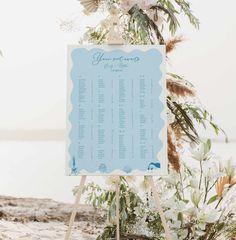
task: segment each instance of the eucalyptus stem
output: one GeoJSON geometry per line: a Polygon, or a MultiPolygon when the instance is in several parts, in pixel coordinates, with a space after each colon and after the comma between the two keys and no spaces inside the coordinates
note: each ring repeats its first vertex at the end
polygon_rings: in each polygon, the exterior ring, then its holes
{"type": "Polygon", "coordinates": [[[202,161],[200,161],[200,174],[199,187],[199,191],[201,189],[201,185],[203,172],[202,165],[202,161]]]}

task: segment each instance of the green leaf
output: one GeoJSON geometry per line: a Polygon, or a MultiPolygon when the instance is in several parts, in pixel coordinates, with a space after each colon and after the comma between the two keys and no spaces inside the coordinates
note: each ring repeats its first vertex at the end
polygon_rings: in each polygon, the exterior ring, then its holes
{"type": "Polygon", "coordinates": [[[175,2],[179,5],[181,9],[185,14],[188,18],[190,22],[195,28],[199,29],[200,24],[199,19],[195,17],[192,13],[190,6],[190,3],[185,1],[186,0],[175,0],[175,2]]]}
{"type": "Polygon", "coordinates": [[[167,105],[168,107],[175,116],[176,122],[172,124],[172,125],[173,129],[175,127],[173,124],[175,124],[179,126],[188,138],[192,141],[196,143],[199,143],[199,137],[197,132],[194,126],[193,121],[190,117],[190,115],[187,110],[187,109],[182,106],[183,105],[176,103],[178,102],[172,101],[168,96],[167,101],[167,105]]]}
{"type": "Polygon", "coordinates": [[[210,152],[211,148],[211,141],[209,138],[205,144],[204,142],[204,154],[206,154],[210,152]]]}
{"type": "Polygon", "coordinates": [[[214,202],[218,199],[218,195],[215,195],[213,196],[208,200],[207,205],[208,205],[214,202]]]}

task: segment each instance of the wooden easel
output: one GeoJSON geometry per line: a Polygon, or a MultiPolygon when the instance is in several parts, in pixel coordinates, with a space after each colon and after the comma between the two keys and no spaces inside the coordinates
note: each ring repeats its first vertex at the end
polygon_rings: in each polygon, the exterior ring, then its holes
{"type": "MultiPolygon", "coordinates": [[[[154,196],[155,201],[157,209],[160,215],[161,220],[165,231],[165,236],[166,240],[171,240],[171,237],[169,228],[167,224],[161,204],[160,200],[159,195],[155,187],[154,181],[152,176],[148,176],[148,181],[154,196]]],[[[70,218],[69,225],[65,238],[65,240],[71,240],[71,236],[76,214],[79,208],[80,201],[87,175],[86,177],[85,175],[81,177],[81,179],[77,194],[76,193],[76,198],[72,213],[70,218]]],[[[116,240],[121,240],[120,237],[120,223],[119,204],[120,200],[119,202],[120,188],[118,180],[116,183],[116,240]]]]}
{"type": "MultiPolygon", "coordinates": [[[[108,37],[108,44],[111,45],[123,45],[123,39],[121,38],[121,34],[119,31],[119,17],[115,8],[112,8],[110,12],[110,16],[109,20],[111,25],[110,31],[108,37]]],[[[81,178],[79,188],[76,197],[69,223],[69,225],[65,238],[65,240],[71,240],[71,237],[73,226],[75,219],[77,211],[78,211],[81,197],[87,176],[83,175],[81,178]]],[[[171,240],[171,238],[170,231],[165,218],[158,193],[155,187],[154,181],[152,176],[148,176],[148,181],[154,196],[155,201],[158,212],[159,212],[163,227],[165,232],[165,236],[166,240],[171,240]]],[[[120,220],[119,207],[120,201],[119,197],[120,193],[120,185],[118,181],[116,183],[116,240],[121,240],[120,237],[120,220]]]]}

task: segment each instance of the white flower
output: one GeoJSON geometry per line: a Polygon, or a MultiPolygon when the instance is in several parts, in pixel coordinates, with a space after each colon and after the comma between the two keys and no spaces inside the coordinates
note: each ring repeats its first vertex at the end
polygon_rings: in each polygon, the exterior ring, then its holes
{"type": "Polygon", "coordinates": [[[210,209],[206,206],[204,206],[197,214],[197,218],[199,223],[198,226],[199,226],[201,230],[205,230],[206,223],[214,223],[217,219],[218,221],[219,216],[219,212],[215,209],[210,209]]]}
{"type": "Polygon", "coordinates": [[[192,219],[196,218],[198,209],[195,207],[190,207],[192,208],[188,208],[185,212],[188,218],[188,219],[192,219]]]}
{"type": "Polygon", "coordinates": [[[182,240],[183,240],[187,238],[188,234],[188,230],[186,229],[182,229],[182,227],[178,232],[179,238],[177,239],[182,240]]]}
{"type": "Polygon", "coordinates": [[[231,178],[233,178],[236,174],[236,165],[233,161],[233,159],[231,156],[230,160],[229,158],[225,167],[225,171],[228,177],[229,176],[231,178]]]}
{"type": "Polygon", "coordinates": [[[205,161],[209,159],[211,153],[210,152],[210,147],[208,143],[208,142],[206,143],[202,143],[196,147],[194,148],[190,148],[190,152],[192,153],[192,158],[193,158],[199,161],[205,161]]]}
{"type": "Polygon", "coordinates": [[[175,171],[176,172],[173,172],[167,176],[163,177],[163,180],[171,185],[175,186],[180,182],[180,178],[179,174],[175,171]]]}
{"type": "Polygon", "coordinates": [[[191,195],[191,199],[193,204],[198,208],[200,201],[201,201],[202,193],[200,193],[198,189],[194,189],[196,190],[192,192],[191,195]]]}
{"type": "Polygon", "coordinates": [[[78,30],[78,27],[75,20],[69,19],[59,19],[58,22],[59,26],[61,31],[68,32],[73,32],[78,30]]]}
{"type": "Polygon", "coordinates": [[[209,180],[213,180],[218,178],[224,175],[224,174],[219,171],[219,167],[217,163],[215,162],[204,162],[203,169],[203,173],[209,180]]]}
{"type": "Polygon", "coordinates": [[[190,181],[190,187],[196,189],[198,186],[198,182],[196,178],[192,178],[190,181]]]}
{"type": "Polygon", "coordinates": [[[190,152],[192,153],[192,157],[197,160],[202,161],[203,161],[204,157],[204,147],[202,143],[201,145],[195,148],[194,149],[190,148],[190,152]]]}
{"type": "Polygon", "coordinates": [[[178,221],[173,221],[168,223],[171,229],[174,229],[172,228],[176,229],[180,229],[181,225],[181,221],[177,220],[178,221]]]}
{"type": "Polygon", "coordinates": [[[172,224],[177,225],[180,223],[176,222],[180,220],[178,218],[179,214],[179,213],[183,213],[185,211],[186,207],[186,203],[182,201],[181,201],[174,196],[171,198],[166,200],[163,204],[164,207],[169,209],[165,212],[165,214],[166,218],[171,220],[172,222],[172,224]]]}

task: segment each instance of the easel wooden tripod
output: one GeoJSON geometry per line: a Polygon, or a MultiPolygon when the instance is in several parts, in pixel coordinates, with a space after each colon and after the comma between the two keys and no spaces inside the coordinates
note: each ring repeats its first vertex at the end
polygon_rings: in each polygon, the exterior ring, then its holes
{"type": "MultiPolygon", "coordinates": [[[[160,215],[161,219],[165,232],[165,236],[166,240],[171,240],[171,238],[170,231],[165,218],[163,210],[161,206],[160,199],[157,191],[155,187],[153,178],[152,176],[148,176],[148,181],[152,190],[154,197],[157,209],[160,215]]],[[[73,209],[69,223],[69,226],[66,235],[65,240],[71,240],[71,236],[76,214],[79,208],[80,201],[83,189],[85,184],[86,178],[88,176],[82,176],[81,179],[78,192],[77,191],[75,203],[73,209]]],[[[121,240],[120,237],[119,218],[120,220],[119,209],[119,194],[120,189],[118,181],[116,184],[116,240],[121,240]]]]}

